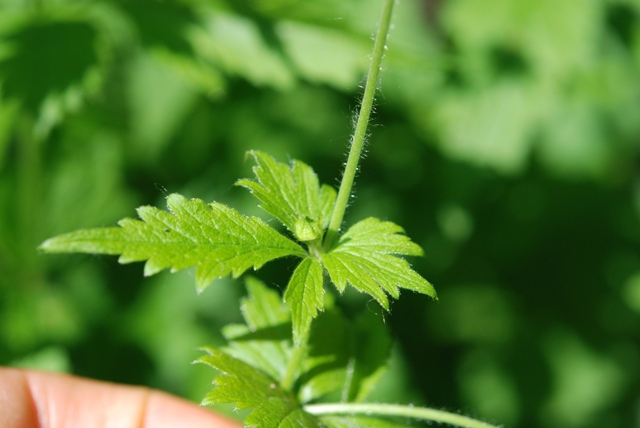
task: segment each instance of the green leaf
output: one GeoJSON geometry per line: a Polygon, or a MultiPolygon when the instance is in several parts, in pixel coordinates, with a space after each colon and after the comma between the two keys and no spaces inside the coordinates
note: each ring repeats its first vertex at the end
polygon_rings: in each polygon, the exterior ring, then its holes
{"type": "Polygon", "coordinates": [[[313,323],[309,345],[309,354],[305,361],[299,396],[302,402],[314,401],[321,398],[344,402],[363,401],[371,392],[386,369],[391,345],[391,340],[388,330],[379,317],[369,311],[365,311],[357,316],[355,320],[347,320],[338,308],[329,308],[313,323]]]}
{"type": "Polygon", "coordinates": [[[144,161],[146,165],[152,165],[157,162],[179,130],[188,115],[192,113],[197,95],[183,78],[177,74],[175,70],[170,69],[171,65],[167,59],[178,57],[162,50],[163,55],[140,54],[131,63],[126,81],[129,85],[127,89],[128,99],[127,108],[131,117],[130,127],[131,137],[128,141],[129,149],[136,158],[144,161]],[[157,91],[160,86],[163,91],[157,91]]]}
{"type": "Polygon", "coordinates": [[[2,34],[0,40],[8,45],[10,54],[0,59],[0,82],[3,86],[3,97],[19,99],[33,114],[38,112],[44,100],[51,95],[61,95],[73,88],[88,89],[89,75],[97,72],[100,62],[98,48],[99,34],[95,26],[88,21],[38,19],[31,21],[26,21],[15,30],[7,34],[2,34]],[[40,72],[38,78],[32,78],[35,70],[47,70],[46,74],[40,72]],[[56,45],[56,49],[49,48],[56,45]]]}
{"type": "Polygon", "coordinates": [[[300,74],[307,80],[316,84],[326,84],[338,89],[346,90],[354,86],[365,72],[367,68],[367,56],[371,47],[364,38],[359,40],[351,35],[333,29],[320,27],[292,21],[282,21],[278,26],[278,31],[281,36],[285,51],[300,74]],[[310,51],[309,46],[313,46],[315,48],[310,51]]]}
{"type": "Polygon", "coordinates": [[[290,322],[277,327],[267,328],[252,332],[245,326],[240,324],[233,324],[225,326],[222,330],[223,335],[229,344],[223,350],[233,356],[258,369],[277,380],[282,378],[286,370],[287,362],[290,358],[292,350],[290,337],[291,333],[290,322]]]}
{"type": "Polygon", "coordinates": [[[253,169],[257,181],[246,179],[239,180],[237,184],[247,188],[262,202],[261,207],[279,220],[302,242],[312,241],[321,237],[328,224],[335,200],[336,194],[334,189],[327,185],[319,185],[318,177],[309,166],[299,161],[294,160],[290,166],[279,162],[267,154],[257,151],[250,151],[257,165],[253,169]]]}
{"type": "Polygon", "coordinates": [[[356,320],[354,337],[355,345],[355,354],[353,374],[351,378],[351,385],[348,396],[348,401],[362,402],[372,393],[379,380],[386,370],[391,350],[392,340],[388,329],[381,318],[377,315],[370,311],[363,311],[356,320]]]}
{"type": "MultiPolygon", "coordinates": [[[[336,400],[361,401],[367,397],[385,369],[389,353],[390,338],[386,328],[380,319],[368,311],[359,315],[353,320],[347,320],[341,311],[335,307],[329,295],[324,302],[325,310],[309,328],[311,332],[308,344],[308,353],[300,364],[301,370],[295,382],[295,389],[299,402],[304,403],[330,397],[336,400]]],[[[283,379],[288,363],[292,357],[291,322],[292,313],[282,301],[278,292],[269,288],[259,280],[249,277],[246,282],[248,296],[241,301],[241,311],[247,325],[232,324],[225,327],[222,332],[229,343],[223,352],[249,365],[279,382],[283,379]]],[[[303,261],[301,265],[313,266],[318,263],[303,261]]]]}
{"type": "Polygon", "coordinates": [[[208,364],[222,373],[214,379],[215,387],[203,398],[202,405],[209,405],[227,403],[233,404],[239,409],[255,409],[245,418],[245,426],[253,426],[263,428],[284,428],[301,426],[308,427],[318,427],[322,426],[317,418],[303,411],[292,394],[282,389],[274,379],[244,362],[225,353],[215,348],[206,348],[205,351],[209,354],[200,358],[195,362],[208,364]]]}
{"type": "Polygon", "coordinates": [[[302,409],[297,409],[288,414],[282,421],[279,426],[279,428],[298,428],[302,427],[309,428],[325,428],[324,424],[319,420],[319,418],[306,412],[302,409]]]}
{"type": "Polygon", "coordinates": [[[351,324],[336,307],[327,307],[324,312],[317,317],[312,326],[309,342],[309,351],[303,363],[303,368],[299,382],[300,388],[298,395],[301,402],[306,403],[322,399],[333,401],[339,401],[344,397],[342,393],[347,383],[347,371],[354,350],[353,335],[351,324]]]}
{"type": "Polygon", "coordinates": [[[246,419],[246,425],[250,425],[251,421],[260,422],[262,426],[270,426],[277,427],[282,419],[289,413],[297,407],[294,398],[287,392],[281,389],[274,379],[242,361],[231,356],[215,348],[204,348],[208,354],[199,358],[196,362],[208,364],[222,373],[214,379],[215,388],[205,396],[201,405],[211,405],[225,403],[232,403],[239,409],[255,409],[246,419]]]}
{"type": "Polygon", "coordinates": [[[297,80],[287,61],[277,47],[272,45],[271,41],[264,37],[264,30],[269,27],[259,25],[254,21],[235,14],[230,14],[220,10],[212,10],[204,13],[201,19],[203,23],[203,30],[189,32],[196,55],[205,60],[215,70],[219,70],[230,76],[238,76],[257,86],[268,86],[281,90],[293,88],[297,80]]]}
{"type": "Polygon", "coordinates": [[[374,218],[368,218],[357,223],[342,235],[336,248],[323,255],[323,264],[337,288],[342,293],[348,283],[360,291],[367,293],[374,297],[385,309],[389,309],[386,293],[395,298],[399,298],[399,288],[405,288],[435,297],[436,293],[431,284],[414,271],[406,261],[397,255],[422,255],[422,249],[408,238],[401,227],[391,222],[384,222],[374,218]]]}
{"type": "Polygon", "coordinates": [[[290,311],[283,305],[281,297],[276,291],[269,289],[263,282],[252,277],[248,277],[245,282],[248,293],[248,297],[242,299],[241,302],[242,315],[248,327],[254,332],[259,329],[272,327],[290,322],[290,311]]]}
{"type": "Polygon", "coordinates": [[[291,313],[283,302],[279,293],[270,289],[259,280],[250,277],[245,281],[249,296],[241,300],[241,309],[246,325],[229,325],[223,328],[223,335],[229,342],[229,346],[225,351],[278,380],[282,378],[286,370],[287,362],[291,357],[292,348],[291,339],[291,313]]]}
{"type": "Polygon", "coordinates": [[[172,272],[196,265],[196,285],[200,292],[214,280],[230,274],[235,278],[251,267],[258,269],[268,261],[290,255],[305,257],[306,253],[301,247],[277,232],[260,219],[253,217],[247,217],[224,205],[217,203],[207,204],[197,199],[189,200],[178,194],[172,194],[166,199],[170,213],[148,206],[139,207],[138,214],[142,220],[126,219],[121,220],[118,227],[81,230],[49,239],[40,246],[41,250],[48,252],[78,252],[120,255],[119,262],[124,263],[147,260],[145,267],[145,275],[152,275],[169,267],[172,272]]]}
{"type": "Polygon", "coordinates": [[[308,335],[312,320],[316,317],[318,310],[323,310],[323,297],[324,293],[323,282],[323,272],[322,267],[318,261],[312,258],[307,258],[298,265],[293,274],[290,280],[285,293],[284,299],[291,309],[293,329],[293,335],[294,343],[300,346],[304,344],[308,335]]]}
{"type": "Polygon", "coordinates": [[[198,25],[199,21],[194,9],[181,2],[170,1],[166,2],[157,2],[153,0],[139,0],[134,2],[124,1],[117,1],[118,6],[126,13],[127,17],[136,27],[136,32],[140,37],[142,43],[150,47],[163,47],[177,52],[190,53],[192,48],[188,38],[189,31],[198,25]]]}

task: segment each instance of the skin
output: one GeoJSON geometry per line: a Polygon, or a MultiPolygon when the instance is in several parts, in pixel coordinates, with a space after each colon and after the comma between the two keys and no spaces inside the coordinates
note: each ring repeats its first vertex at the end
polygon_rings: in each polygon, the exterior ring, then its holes
{"type": "Polygon", "coordinates": [[[187,401],[162,392],[146,388],[120,385],[79,378],[74,376],[11,368],[0,368],[0,427],[7,428],[151,428],[173,428],[178,427],[201,428],[241,428],[241,424],[187,401]]]}

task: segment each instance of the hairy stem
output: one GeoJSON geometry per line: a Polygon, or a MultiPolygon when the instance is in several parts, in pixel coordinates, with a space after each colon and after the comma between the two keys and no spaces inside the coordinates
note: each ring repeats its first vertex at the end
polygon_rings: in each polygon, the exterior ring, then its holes
{"type": "Polygon", "coordinates": [[[304,409],[311,414],[320,415],[340,414],[345,415],[390,416],[404,417],[449,424],[455,426],[467,428],[499,428],[495,426],[461,415],[434,409],[399,405],[368,403],[336,403],[334,404],[314,404],[304,406],[304,409]]]}
{"type": "Polygon", "coordinates": [[[375,38],[374,47],[362,101],[350,147],[349,154],[334,208],[325,239],[325,249],[330,249],[336,242],[351,192],[355,175],[357,171],[359,161],[365,141],[367,127],[373,106],[381,63],[390,26],[392,12],[395,0],[385,0],[379,27],[375,38]]]}

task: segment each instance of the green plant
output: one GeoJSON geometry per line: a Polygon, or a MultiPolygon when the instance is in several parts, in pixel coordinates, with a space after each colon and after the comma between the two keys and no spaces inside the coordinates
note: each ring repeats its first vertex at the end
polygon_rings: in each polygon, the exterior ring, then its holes
{"type": "Polygon", "coordinates": [[[46,252],[78,252],[119,255],[121,264],[146,260],[144,275],[152,275],[164,269],[175,271],[195,266],[197,290],[202,292],[212,281],[229,275],[236,278],[252,267],[256,270],[274,259],[293,256],[301,259],[289,280],[282,298],[254,277],[246,280],[248,296],[240,303],[245,325],[228,325],[223,332],[229,346],[222,348],[203,348],[207,354],[197,360],[218,370],[214,389],[204,397],[203,404],[233,403],[238,409],[253,409],[245,418],[245,425],[261,427],[348,427],[355,426],[396,427],[405,425],[388,418],[406,417],[467,427],[488,427],[492,426],[460,415],[427,408],[364,402],[383,372],[390,341],[378,318],[367,312],[349,321],[335,303],[333,294],[325,294],[325,282],[332,282],[341,294],[348,285],[371,296],[385,309],[389,309],[388,295],[397,299],[402,288],[437,297],[430,283],[413,270],[403,256],[420,256],[423,250],[408,238],[400,226],[374,218],[363,219],[340,234],[344,215],[363,148],[391,18],[394,0],[385,0],[363,97],[339,191],[320,183],[312,168],[298,160],[287,165],[260,151],[249,152],[255,163],[255,179],[241,179],[237,184],[248,189],[262,203],[261,207],[283,224],[287,232],[281,233],[259,218],[246,216],[220,203],[209,203],[173,194],[167,197],[168,212],[147,206],[137,209],[140,220],[122,219],[117,227],[81,230],[51,238],[39,247],[46,252]]]}

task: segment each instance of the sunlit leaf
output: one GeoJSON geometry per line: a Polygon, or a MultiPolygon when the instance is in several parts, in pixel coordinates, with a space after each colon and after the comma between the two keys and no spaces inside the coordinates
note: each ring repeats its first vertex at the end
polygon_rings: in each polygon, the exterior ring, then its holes
{"type": "Polygon", "coordinates": [[[245,282],[248,293],[248,297],[242,299],[241,303],[242,315],[249,329],[254,332],[260,329],[285,324],[290,322],[290,314],[283,302],[281,296],[275,291],[270,289],[263,283],[255,278],[249,277],[245,282]]]}
{"type": "Polygon", "coordinates": [[[358,83],[365,71],[368,64],[368,52],[370,48],[370,41],[365,38],[359,39],[343,31],[302,24],[298,22],[285,21],[278,26],[277,31],[283,41],[285,51],[295,65],[302,78],[313,83],[327,84],[339,89],[349,89],[358,83]]]}
{"type": "Polygon", "coordinates": [[[330,276],[332,281],[341,292],[350,284],[360,291],[371,295],[386,309],[388,309],[387,293],[396,299],[399,295],[399,288],[405,288],[435,297],[436,293],[431,284],[412,269],[407,261],[397,256],[404,255],[422,255],[422,249],[405,235],[401,227],[390,222],[384,222],[374,218],[368,218],[357,223],[348,230],[340,239],[337,247],[328,253],[323,255],[323,264],[330,276]]]}
{"type": "Polygon", "coordinates": [[[320,186],[318,179],[312,168],[302,162],[295,160],[289,166],[283,163],[278,162],[270,156],[264,153],[256,151],[248,152],[254,159],[257,165],[253,168],[257,180],[242,179],[237,184],[247,188],[262,202],[261,207],[278,219],[301,241],[313,241],[320,237],[328,225],[331,212],[335,199],[335,191],[332,187],[325,185],[320,186]]]}
{"type": "Polygon", "coordinates": [[[239,409],[255,409],[244,419],[245,426],[264,428],[284,428],[301,426],[313,428],[322,426],[316,418],[302,411],[295,398],[291,393],[281,388],[274,379],[244,362],[229,355],[215,348],[206,348],[207,355],[199,358],[196,362],[208,364],[222,373],[214,379],[214,389],[203,398],[202,405],[209,405],[227,403],[233,404],[239,409]]]}
{"type": "Polygon", "coordinates": [[[307,258],[298,265],[290,280],[285,293],[284,298],[291,310],[293,330],[293,335],[294,343],[302,345],[305,337],[307,337],[311,323],[316,316],[318,311],[323,309],[323,297],[324,293],[323,282],[323,274],[322,267],[318,261],[312,258],[307,258]]]}
{"type": "Polygon", "coordinates": [[[259,280],[249,277],[246,281],[248,296],[241,300],[241,309],[246,325],[236,324],[229,325],[223,328],[223,334],[229,343],[226,351],[235,357],[240,359],[274,378],[280,380],[283,376],[292,351],[291,334],[291,313],[283,302],[281,296],[275,291],[270,289],[259,280]]]}
{"type": "Polygon", "coordinates": [[[188,200],[176,193],[166,198],[170,212],[147,206],[137,209],[141,220],[127,219],[121,220],[118,227],[81,230],[49,239],[40,246],[41,250],[48,252],[77,252],[120,255],[120,263],[127,263],[146,260],[145,275],[151,275],[167,268],[175,271],[196,265],[196,284],[199,290],[206,288],[213,280],[230,274],[237,277],[251,267],[257,269],[270,260],[290,255],[304,257],[305,253],[298,245],[281,235],[261,220],[253,217],[246,217],[226,206],[218,203],[207,204],[197,199],[188,200]]]}
{"type": "MultiPolygon", "coordinates": [[[[128,93],[128,105],[131,118],[131,136],[130,149],[140,159],[149,164],[156,162],[177,131],[193,107],[196,97],[196,93],[185,80],[167,66],[167,61],[162,62],[152,55],[139,55],[135,61],[131,61],[128,78],[129,88],[128,93]]],[[[174,58],[178,57],[165,54],[161,58],[174,58]]]]}
{"type": "Polygon", "coordinates": [[[264,39],[259,27],[256,23],[239,15],[216,11],[203,18],[203,28],[191,32],[191,39],[195,50],[200,57],[229,76],[238,76],[257,86],[268,86],[280,89],[291,88],[296,80],[290,67],[277,49],[270,45],[269,41],[264,39]]]}
{"type": "Polygon", "coordinates": [[[464,160],[482,166],[488,166],[504,173],[516,173],[522,170],[528,160],[533,146],[536,127],[546,106],[539,88],[526,81],[513,80],[502,81],[488,87],[465,89],[453,89],[444,91],[439,103],[434,106],[433,114],[436,119],[440,147],[443,153],[451,158],[464,160]]]}

